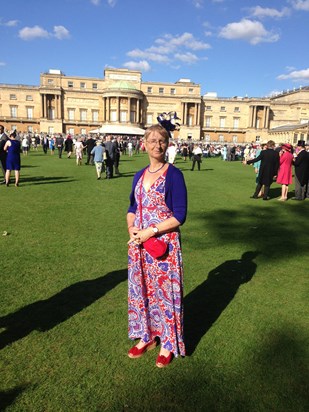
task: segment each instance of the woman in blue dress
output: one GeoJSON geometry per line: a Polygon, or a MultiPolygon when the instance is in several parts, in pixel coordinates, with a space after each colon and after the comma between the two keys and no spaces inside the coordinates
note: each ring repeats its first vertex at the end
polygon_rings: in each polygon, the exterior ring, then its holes
{"type": "Polygon", "coordinates": [[[15,172],[15,186],[19,186],[20,168],[20,143],[16,138],[16,133],[15,131],[10,134],[9,139],[6,143],[3,150],[7,151],[6,172],[5,176],[6,186],[9,186],[10,180],[10,175],[12,170],[16,171],[15,172]]]}

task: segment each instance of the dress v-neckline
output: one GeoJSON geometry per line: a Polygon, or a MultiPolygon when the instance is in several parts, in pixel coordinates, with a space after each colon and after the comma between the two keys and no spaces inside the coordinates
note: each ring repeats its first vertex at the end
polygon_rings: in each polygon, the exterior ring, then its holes
{"type": "Polygon", "coordinates": [[[164,172],[157,177],[147,189],[145,185],[144,184],[144,175],[146,171],[146,169],[144,172],[142,178],[142,182],[141,182],[143,189],[146,192],[144,193],[149,193],[149,192],[153,185],[157,182],[160,177],[161,179],[161,177],[166,175],[168,168],[164,171],[164,172]]]}

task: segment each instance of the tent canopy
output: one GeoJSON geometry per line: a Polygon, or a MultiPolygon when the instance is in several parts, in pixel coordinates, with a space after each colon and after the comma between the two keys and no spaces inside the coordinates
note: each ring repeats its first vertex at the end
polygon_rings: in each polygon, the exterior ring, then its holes
{"type": "Polygon", "coordinates": [[[145,131],[146,130],[136,127],[134,127],[122,125],[104,125],[98,129],[92,130],[88,133],[97,134],[97,133],[104,134],[114,134],[135,135],[144,135],[145,131]]]}

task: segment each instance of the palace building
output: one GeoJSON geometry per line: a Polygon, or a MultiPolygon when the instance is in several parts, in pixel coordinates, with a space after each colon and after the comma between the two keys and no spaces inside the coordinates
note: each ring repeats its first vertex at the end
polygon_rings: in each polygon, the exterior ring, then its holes
{"type": "Polygon", "coordinates": [[[207,93],[201,96],[201,86],[186,78],[180,79],[174,83],[142,82],[142,72],[125,69],[115,69],[109,68],[104,71],[104,78],[92,78],[66,75],[59,70],[53,70],[40,74],[40,86],[12,85],[0,84],[0,123],[8,130],[16,129],[21,132],[55,134],[53,133],[87,134],[93,131],[126,135],[142,135],[146,127],[157,123],[157,116],[162,112],[176,111],[181,123],[180,131],[175,131],[173,137],[177,139],[225,143],[246,143],[264,141],[270,138],[278,143],[283,142],[295,143],[299,140],[308,140],[309,110],[309,87],[288,90],[274,96],[262,98],[244,97],[218,97],[216,93],[207,93]]]}

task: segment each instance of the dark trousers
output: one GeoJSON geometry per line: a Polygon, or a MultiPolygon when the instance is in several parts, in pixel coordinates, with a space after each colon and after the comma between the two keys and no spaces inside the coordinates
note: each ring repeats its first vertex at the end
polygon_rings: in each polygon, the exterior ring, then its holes
{"type": "Polygon", "coordinates": [[[58,155],[60,159],[62,156],[63,147],[59,146],[58,148],[57,146],[58,151],[58,155]]]}
{"type": "Polygon", "coordinates": [[[90,151],[88,154],[87,152],[87,159],[86,164],[88,164],[93,165],[94,163],[93,158],[93,156],[90,151]]]}
{"type": "Polygon", "coordinates": [[[43,145],[43,151],[46,155],[47,154],[48,148],[48,143],[47,145],[43,145]]]}
{"type": "MultiPolygon", "coordinates": [[[[255,192],[253,196],[256,197],[258,197],[258,195],[260,192],[263,185],[264,184],[258,183],[256,187],[256,188],[255,192]]],[[[269,186],[265,185],[264,186],[264,193],[263,198],[267,198],[268,196],[269,191],[270,187],[270,184],[269,186]]]]}
{"type": "Polygon", "coordinates": [[[201,161],[199,160],[193,159],[192,169],[191,170],[193,171],[195,167],[196,162],[197,163],[198,169],[200,172],[200,167],[201,161]]]}
{"type": "Polygon", "coordinates": [[[296,198],[300,200],[304,200],[305,199],[306,189],[306,184],[302,185],[301,184],[296,175],[295,176],[295,198],[296,198]]]}
{"type": "Polygon", "coordinates": [[[108,179],[113,178],[113,173],[114,161],[112,159],[108,158],[107,160],[106,158],[106,178],[108,179]]]}

